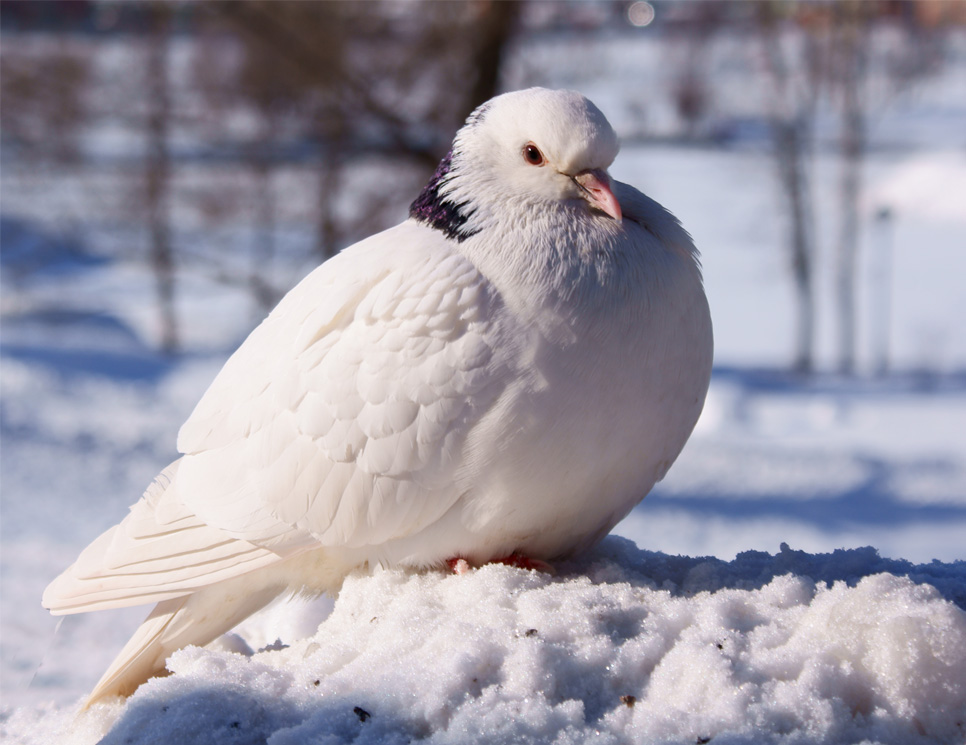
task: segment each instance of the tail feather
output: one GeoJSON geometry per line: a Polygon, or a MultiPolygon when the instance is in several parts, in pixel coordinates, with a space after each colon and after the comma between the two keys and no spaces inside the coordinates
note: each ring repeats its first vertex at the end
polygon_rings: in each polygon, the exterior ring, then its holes
{"type": "Polygon", "coordinates": [[[141,684],[164,670],[166,658],[172,650],[164,645],[162,636],[175,617],[182,613],[188,598],[182,597],[158,603],[105,672],[88,697],[84,705],[84,709],[102,700],[117,696],[127,697],[133,693],[141,684]]]}
{"type": "Polygon", "coordinates": [[[170,654],[180,648],[191,645],[204,646],[220,636],[261,608],[287,589],[287,583],[270,581],[266,585],[263,571],[253,573],[221,582],[198,591],[191,595],[162,601],[154,609],[133,635],[89,695],[84,707],[115,696],[129,696],[142,684],[152,677],[165,674],[165,663],[170,654]]]}
{"type": "Polygon", "coordinates": [[[48,586],[42,604],[57,615],[154,602],[158,604],[116,658],[89,696],[86,706],[111,697],[129,695],[151,677],[164,673],[167,656],[184,646],[208,644],[286,591],[315,593],[337,592],[345,576],[358,562],[334,556],[307,538],[270,548],[238,539],[198,518],[180,499],[176,477],[180,461],[176,461],[159,475],[122,523],[104,533],[82,552],[78,560],[48,586]]]}

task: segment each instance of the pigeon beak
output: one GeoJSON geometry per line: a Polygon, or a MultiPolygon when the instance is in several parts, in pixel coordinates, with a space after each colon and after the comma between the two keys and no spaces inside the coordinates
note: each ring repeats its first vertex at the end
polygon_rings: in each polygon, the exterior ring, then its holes
{"type": "Polygon", "coordinates": [[[573,181],[579,186],[584,193],[585,198],[595,207],[601,210],[620,223],[622,219],[622,211],[619,203],[612,190],[610,178],[606,171],[598,169],[584,171],[572,177],[573,181]]]}

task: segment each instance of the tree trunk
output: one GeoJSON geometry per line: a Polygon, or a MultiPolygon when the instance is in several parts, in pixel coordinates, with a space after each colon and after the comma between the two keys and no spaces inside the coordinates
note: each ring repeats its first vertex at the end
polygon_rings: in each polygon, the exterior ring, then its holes
{"type": "Polygon", "coordinates": [[[861,191],[861,164],[865,141],[863,104],[860,91],[865,65],[865,53],[861,22],[862,8],[845,7],[837,50],[837,80],[841,96],[842,128],[840,155],[839,205],[841,212],[841,221],[837,248],[835,281],[837,314],[839,323],[838,370],[844,374],[853,374],[856,367],[857,330],[857,306],[856,295],[859,231],[859,202],[861,191]]]}
{"type": "Polygon", "coordinates": [[[789,216],[792,279],[794,284],[797,310],[795,346],[793,369],[800,373],[810,373],[814,370],[815,314],[812,251],[812,217],[808,181],[805,163],[806,147],[802,140],[802,135],[795,123],[785,123],[778,156],[789,216]]]}
{"type": "Polygon", "coordinates": [[[269,141],[263,140],[259,143],[261,152],[254,157],[253,176],[255,181],[257,226],[254,232],[253,261],[249,278],[249,288],[256,302],[256,312],[259,318],[272,309],[278,300],[277,293],[270,277],[271,269],[275,254],[276,204],[271,165],[265,152],[269,141]]]}
{"type": "Polygon", "coordinates": [[[508,42],[514,31],[514,26],[519,10],[519,2],[515,0],[492,0],[485,6],[483,21],[480,25],[480,41],[475,51],[473,69],[477,70],[477,76],[467,102],[467,116],[479,105],[496,95],[499,88],[499,78],[504,52],[508,42]]]}
{"type": "Polygon", "coordinates": [[[155,7],[155,26],[150,37],[146,68],[148,93],[146,187],[146,196],[150,243],[150,260],[155,278],[156,296],[160,330],[160,346],[165,353],[174,353],[180,348],[179,331],[175,302],[175,270],[170,228],[169,197],[171,162],[168,147],[168,131],[171,113],[171,100],[168,76],[169,40],[169,11],[161,5],[155,7]]]}
{"type": "Polygon", "coordinates": [[[342,165],[338,152],[340,143],[325,139],[322,143],[319,165],[317,169],[318,183],[317,195],[318,203],[317,252],[321,262],[333,256],[337,252],[338,235],[337,220],[334,209],[334,200],[338,190],[342,165]]]}
{"type": "Polygon", "coordinates": [[[810,198],[811,189],[807,162],[811,146],[811,127],[817,95],[816,77],[812,76],[804,87],[796,89],[782,50],[780,29],[777,25],[773,7],[763,4],[759,6],[758,17],[766,75],[771,89],[768,99],[771,110],[772,139],[780,186],[788,221],[789,264],[795,291],[796,313],[793,370],[806,375],[814,370],[815,325],[814,270],[814,218],[810,198]]]}

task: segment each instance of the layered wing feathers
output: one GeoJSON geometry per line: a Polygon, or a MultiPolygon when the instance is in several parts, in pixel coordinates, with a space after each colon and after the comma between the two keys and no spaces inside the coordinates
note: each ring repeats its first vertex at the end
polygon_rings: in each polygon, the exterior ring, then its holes
{"type": "Polygon", "coordinates": [[[445,513],[460,496],[453,477],[466,434],[499,393],[500,374],[488,336],[495,329],[485,282],[438,232],[408,222],[358,244],[319,268],[289,293],[224,366],[180,432],[178,443],[184,456],[158,480],[122,523],[101,537],[48,589],[44,603],[60,613],[171,598],[316,546],[365,547],[418,532],[445,513]]]}
{"type": "Polygon", "coordinates": [[[55,614],[107,609],[174,598],[221,580],[275,563],[280,558],[276,553],[245,541],[239,541],[204,523],[185,509],[172,486],[180,461],[176,461],[159,475],[121,523],[105,532],[84,550],[75,563],[49,585],[44,594],[43,604],[55,614]]]}

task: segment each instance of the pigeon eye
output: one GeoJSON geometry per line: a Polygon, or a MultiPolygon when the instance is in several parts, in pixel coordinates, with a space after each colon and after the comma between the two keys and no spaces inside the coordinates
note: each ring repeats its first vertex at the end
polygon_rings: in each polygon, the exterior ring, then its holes
{"type": "Polygon", "coordinates": [[[544,157],[536,145],[531,142],[523,147],[523,156],[526,162],[535,166],[541,166],[544,162],[544,157]]]}

